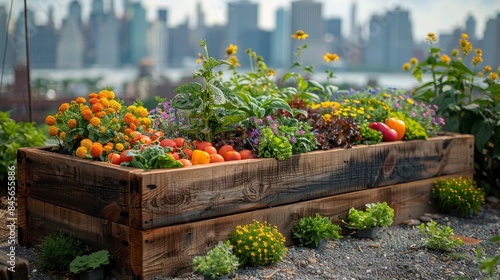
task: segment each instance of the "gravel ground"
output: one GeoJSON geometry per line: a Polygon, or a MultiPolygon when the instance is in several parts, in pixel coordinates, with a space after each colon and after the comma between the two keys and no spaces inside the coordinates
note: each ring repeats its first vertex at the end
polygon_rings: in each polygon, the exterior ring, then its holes
{"type": "MultiPolygon", "coordinates": [[[[467,219],[445,216],[437,221],[447,224],[453,228],[456,235],[468,238],[464,240],[468,243],[480,242],[475,245],[467,244],[454,250],[450,253],[443,253],[425,249],[422,245],[422,238],[417,229],[411,226],[399,225],[381,229],[377,240],[362,239],[346,236],[339,241],[329,241],[326,248],[321,252],[298,246],[291,247],[284,261],[267,267],[256,267],[241,269],[236,272],[231,279],[387,279],[500,279],[500,267],[496,268],[493,278],[479,270],[479,264],[476,257],[476,247],[480,247],[486,256],[500,255],[500,243],[494,243],[489,241],[494,235],[500,235],[500,203],[486,205],[478,217],[467,219]]],[[[40,272],[37,268],[36,261],[37,253],[35,249],[18,246],[16,254],[29,260],[31,264],[31,279],[73,279],[70,274],[61,275],[40,272]]],[[[190,274],[180,278],[158,277],[154,280],[195,279],[203,279],[197,275],[190,274]]]]}

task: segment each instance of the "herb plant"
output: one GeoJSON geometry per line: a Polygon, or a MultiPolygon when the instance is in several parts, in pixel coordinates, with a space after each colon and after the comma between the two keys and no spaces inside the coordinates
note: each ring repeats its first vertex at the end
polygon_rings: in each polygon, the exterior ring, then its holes
{"type": "Polygon", "coordinates": [[[206,277],[211,279],[215,279],[219,277],[231,274],[236,271],[239,265],[239,261],[237,257],[233,254],[233,247],[231,246],[229,241],[224,242],[220,241],[217,245],[208,251],[206,255],[202,256],[197,256],[193,258],[194,271],[200,273],[206,277]]]}
{"type": "MultiPolygon", "coordinates": [[[[140,150],[131,150],[127,152],[127,156],[134,156],[130,164],[133,167],[145,169],[173,168],[183,167],[182,163],[178,162],[170,155],[167,153],[172,149],[168,147],[164,148],[158,145],[152,145],[140,150]]],[[[128,165],[127,163],[123,163],[124,165],[128,165]]]]}
{"type": "Polygon", "coordinates": [[[365,205],[367,209],[363,210],[358,210],[353,207],[349,210],[346,220],[344,222],[348,228],[357,229],[367,229],[377,227],[385,227],[390,226],[393,222],[394,215],[394,211],[386,202],[369,203],[365,205]]]}
{"type": "Polygon", "coordinates": [[[326,217],[322,217],[318,212],[314,217],[304,217],[300,219],[298,224],[293,227],[292,232],[292,237],[298,240],[302,244],[306,245],[314,243],[317,247],[319,244],[322,240],[330,238],[336,240],[342,238],[339,232],[341,228],[337,225],[332,223],[331,220],[326,217]]]}
{"type": "Polygon", "coordinates": [[[437,199],[440,210],[444,212],[448,212],[451,210],[458,210],[464,217],[470,214],[477,215],[481,209],[485,201],[485,194],[483,190],[476,187],[476,182],[469,178],[458,177],[460,178],[438,179],[436,180],[431,192],[433,197],[437,199]]]}
{"type": "Polygon", "coordinates": [[[108,250],[102,250],[86,255],[80,256],[76,256],[70,264],[70,272],[77,274],[99,268],[99,267],[110,264],[109,260],[110,256],[108,250]]]}
{"type": "Polygon", "coordinates": [[[45,137],[41,131],[36,127],[34,123],[26,122],[17,122],[10,118],[10,112],[0,112],[0,167],[0,181],[8,174],[9,168],[17,163],[17,149],[22,147],[41,146],[45,143],[45,137]]]}
{"type": "Polygon", "coordinates": [[[417,227],[422,235],[424,236],[423,238],[424,246],[430,249],[434,250],[447,252],[458,246],[463,245],[463,241],[459,238],[454,238],[454,231],[451,227],[444,225],[439,224],[433,220],[427,223],[427,224],[423,223],[418,226],[417,227]]]}
{"type": "Polygon", "coordinates": [[[241,265],[258,266],[263,266],[282,261],[288,251],[285,245],[286,240],[275,225],[271,225],[266,222],[261,223],[261,222],[255,220],[250,224],[240,225],[236,226],[235,230],[231,233],[230,242],[233,247],[234,254],[239,258],[241,265]]]}
{"type": "Polygon", "coordinates": [[[70,263],[74,258],[85,253],[85,247],[82,242],[71,235],[69,235],[62,233],[54,233],[45,237],[38,247],[40,254],[38,259],[41,271],[53,271],[51,270],[67,271],[70,263]]]}

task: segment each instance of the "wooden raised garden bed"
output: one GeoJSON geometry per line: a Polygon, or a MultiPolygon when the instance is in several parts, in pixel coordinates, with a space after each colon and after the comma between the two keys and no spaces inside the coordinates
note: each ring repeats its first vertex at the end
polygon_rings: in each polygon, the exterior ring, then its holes
{"type": "Polygon", "coordinates": [[[432,138],[428,140],[402,141],[366,146],[356,146],[351,149],[336,149],[297,155],[286,161],[271,159],[255,159],[164,170],[148,171],[86,160],[50,152],[50,148],[21,148],[18,153],[19,189],[19,238],[22,245],[38,244],[45,235],[55,231],[70,233],[98,249],[108,249],[113,257],[114,272],[122,278],[147,279],[160,275],[178,275],[191,271],[192,257],[208,250],[220,240],[225,240],[236,225],[250,223],[255,219],[276,225],[287,239],[287,244],[291,245],[291,229],[301,217],[319,213],[339,223],[350,207],[361,207],[368,202],[387,201],[395,210],[395,224],[430,210],[430,188],[437,177],[473,177],[473,136],[452,134],[432,138]]]}

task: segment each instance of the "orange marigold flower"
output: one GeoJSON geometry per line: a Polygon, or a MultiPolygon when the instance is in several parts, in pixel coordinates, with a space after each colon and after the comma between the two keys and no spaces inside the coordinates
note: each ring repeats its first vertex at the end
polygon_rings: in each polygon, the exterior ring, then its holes
{"type": "Polygon", "coordinates": [[[108,108],[109,106],[109,100],[106,98],[102,98],[100,99],[100,103],[104,108],[108,108]]]}
{"type": "Polygon", "coordinates": [[[97,98],[90,98],[89,100],[90,104],[96,104],[100,102],[101,101],[97,98]]]}
{"type": "Polygon", "coordinates": [[[124,115],[124,122],[128,124],[132,124],[135,120],[135,116],[132,114],[128,112],[124,115]]]}
{"type": "Polygon", "coordinates": [[[310,36],[302,30],[298,30],[293,34],[290,36],[294,39],[300,40],[304,40],[308,38],[310,36]]]}
{"type": "Polygon", "coordinates": [[[129,124],[129,128],[134,131],[136,131],[137,128],[135,124],[134,123],[130,123],[132,124],[129,124]]]}
{"type": "Polygon", "coordinates": [[[106,145],[103,147],[104,151],[106,151],[108,153],[112,151],[113,147],[112,145],[106,145]]]}
{"type": "Polygon", "coordinates": [[[87,153],[88,151],[86,147],[82,146],[80,146],[76,151],[76,156],[83,159],[87,157],[87,153]]]}
{"type": "Polygon", "coordinates": [[[95,103],[97,104],[93,104],[92,107],[92,112],[96,113],[99,112],[103,111],[104,107],[99,103],[95,103]]]}
{"type": "Polygon", "coordinates": [[[101,121],[98,117],[92,117],[90,121],[91,126],[96,127],[100,125],[101,121]]]}
{"type": "Polygon", "coordinates": [[[58,129],[58,128],[54,126],[50,126],[48,129],[49,136],[54,136],[58,135],[59,130],[58,129]]]}
{"type": "Polygon", "coordinates": [[[83,118],[87,121],[91,121],[89,120],[94,116],[92,110],[88,109],[87,109],[83,111],[82,110],[82,114],[83,118]]]}
{"type": "Polygon", "coordinates": [[[95,116],[102,119],[103,118],[107,115],[106,114],[104,111],[100,111],[100,112],[95,113],[95,116]]]}
{"type": "Polygon", "coordinates": [[[66,139],[66,133],[64,132],[60,132],[59,134],[59,138],[63,141],[67,140],[66,139]]]}
{"type": "Polygon", "coordinates": [[[141,118],[137,118],[134,122],[135,125],[138,126],[141,124],[141,118]]]}
{"type": "Polygon", "coordinates": [[[47,125],[52,126],[54,125],[56,120],[55,119],[54,117],[49,115],[49,116],[46,117],[45,122],[47,125]]]}
{"type": "Polygon", "coordinates": [[[77,121],[74,119],[70,119],[67,124],[69,128],[75,128],[77,125],[77,121]]]}
{"type": "Polygon", "coordinates": [[[124,131],[125,134],[128,135],[133,132],[133,130],[129,128],[126,128],[124,131]]]}
{"type": "Polygon", "coordinates": [[[148,110],[144,107],[140,106],[142,107],[139,107],[137,111],[138,111],[138,115],[142,118],[144,118],[148,116],[148,110]]]}
{"type": "Polygon", "coordinates": [[[98,145],[97,143],[99,142],[95,142],[90,148],[90,153],[93,158],[98,157],[102,155],[103,149],[102,145],[98,145]]]}
{"type": "Polygon", "coordinates": [[[85,139],[84,139],[80,142],[80,146],[86,147],[88,150],[93,143],[92,140],[91,140],[87,138],[85,139]]]}
{"type": "Polygon", "coordinates": [[[102,126],[99,128],[99,129],[102,134],[104,134],[106,131],[106,127],[102,126]]]}
{"type": "Polygon", "coordinates": [[[97,96],[97,94],[93,92],[92,92],[90,93],[89,93],[88,97],[89,99],[94,98],[98,97],[97,96]]]}
{"type": "Polygon", "coordinates": [[[106,110],[106,114],[114,114],[115,112],[116,111],[112,108],[107,108],[106,110]]]}
{"type": "Polygon", "coordinates": [[[107,90],[103,90],[99,92],[97,96],[98,99],[107,98],[108,94],[107,93],[106,94],[107,90]]]}
{"type": "Polygon", "coordinates": [[[120,111],[122,106],[121,105],[120,103],[115,100],[110,100],[109,105],[112,108],[116,111],[120,111]]]}
{"type": "Polygon", "coordinates": [[[107,99],[112,100],[115,98],[115,93],[112,91],[107,91],[107,99]]]}
{"type": "Polygon", "coordinates": [[[115,123],[118,123],[118,120],[115,116],[114,119],[113,117],[111,121],[115,123]]]}
{"type": "Polygon", "coordinates": [[[80,104],[84,104],[86,103],[86,99],[83,97],[77,97],[75,100],[76,103],[80,104]]]}
{"type": "Polygon", "coordinates": [[[64,103],[60,105],[59,110],[60,112],[64,112],[64,111],[68,110],[68,109],[70,105],[69,103],[64,103]]]}

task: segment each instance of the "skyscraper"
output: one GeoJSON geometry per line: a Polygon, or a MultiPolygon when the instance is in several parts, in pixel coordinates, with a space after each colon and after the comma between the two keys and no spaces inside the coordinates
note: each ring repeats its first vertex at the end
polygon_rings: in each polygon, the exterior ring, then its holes
{"type": "Polygon", "coordinates": [[[82,27],[81,16],[81,7],[78,1],[74,0],[70,5],[70,13],[63,21],[62,27],[57,45],[56,56],[56,68],[67,68],[76,69],[84,67],[84,56],[85,42],[81,27],[82,27]]]}
{"type": "Polygon", "coordinates": [[[129,39],[130,51],[130,57],[132,65],[139,65],[140,61],[147,56],[147,30],[146,11],[139,1],[132,4],[130,12],[131,12],[129,20],[129,29],[130,35],[129,39]]]}
{"type": "Polygon", "coordinates": [[[151,23],[149,40],[150,44],[149,52],[154,63],[156,71],[160,72],[166,68],[168,64],[168,52],[169,48],[168,31],[167,24],[168,20],[168,10],[159,8],[157,18],[151,23]]]}
{"type": "MultiPolygon", "coordinates": [[[[302,52],[302,62],[304,66],[311,65],[320,65],[324,63],[323,56],[326,53],[327,49],[326,43],[324,39],[325,29],[325,23],[322,16],[322,3],[311,0],[300,0],[292,2],[291,19],[291,28],[293,34],[298,30],[302,30],[309,35],[306,42],[309,47],[302,52]]],[[[294,52],[298,46],[304,44],[304,42],[296,40],[292,40],[292,52],[294,52]]],[[[293,61],[297,59],[292,56],[293,61]]]]}
{"type": "Polygon", "coordinates": [[[278,68],[289,67],[291,64],[290,58],[291,56],[291,37],[292,32],[290,28],[290,13],[283,8],[279,8],[276,12],[276,26],[271,36],[271,66],[278,68]]]}
{"type": "Polygon", "coordinates": [[[110,0],[111,2],[110,9],[108,12],[104,12],[104,16],[101,21],[102,25],[95,29],[95,37],[96,41],[94,43],[95,55],[94,64],[99,66],[112,68],[120,66],[120,43],[119,39],[120,29],[120,24],[116,16],[114,6],[114,0],[110,0]]]}
{"type": "Polygon", "coordinates": [[[37,68],[50,69],[55,68],[56,64],[56,53],[58,37],[58,32],[56,29],[54,24],[53,7],[49,7],[48,18],[48,22],[44,25],[37,25],[37,31],[30,40],[30,63],[32,68],[37,68]]]}
{"type": "Polygon", "coordinates": [[[248,32],[252,32],[258,30],[258,5],[247,0],[242,0],[240,1],[234,1],[228,3],[227,18],[228,18],[227,25],[227,38],[226,45],[231,44],[237,45],[241,49],[246,49],[247,47],[241,45],[241,42],[247,31],[248,32]]]}
{"type": "Polygon", "coordinates": [[[483,59],[486,63],[492,67],[495,67],[495,65],[500,65],[500,51],[499,53],[498,48],[500,41],[500,13],[494,18],[488,19],[485,30],[483,36],[482,48],[483,52],[483,59]]]}

